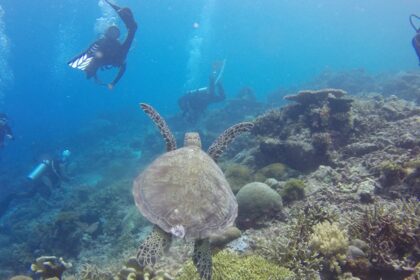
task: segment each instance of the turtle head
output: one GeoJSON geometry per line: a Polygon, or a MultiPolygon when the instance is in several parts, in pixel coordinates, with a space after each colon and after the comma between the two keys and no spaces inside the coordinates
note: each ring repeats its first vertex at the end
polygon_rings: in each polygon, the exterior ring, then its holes
{"type": "Polygon", "coordinates": [[[195,132],[189,132],[185,134],[184,143],[184,147],[193,146],[201,148],[201,140],[199,134],[195,132]]]}

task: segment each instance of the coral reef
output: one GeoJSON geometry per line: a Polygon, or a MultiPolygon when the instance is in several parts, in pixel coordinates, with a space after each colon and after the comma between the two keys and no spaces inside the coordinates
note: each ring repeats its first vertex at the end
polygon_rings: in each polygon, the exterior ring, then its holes
{"type": "Polygon", "coordinates": [[[290,179],[285,183],[281,190],[281,195],[284,203],[289,203],[296,200],[302,200],[305,196],[305,184],[302,180],[298,179],[290,179]]]}
{"type": "MultiPolygon", "coordinates": [[[[213,256],[213,275],[212,279],[217,280],[246,280],[248,279],[263,280],[271,279],[276,280],[281,280],[294,279],[294,273],[283,267],[281,267],[269,262],[260,256],[253,255],[242,257],[234,253],[225,250],[219,252],[213,256]]],[[[199,279],[198,275],[191,261],[183,269],[176,279],[179,280],[192,280],[199,279]]]]}
{"type": "Polygon", "coordinates": [[[351,107],[353,100],[344,97],[347,92],[337,89],[325,89],[314,91],[301,91],[295,95],[287,96],[284,98],[298,103],[289,105],[279,110],[273,110],[256,119],[253,133],[259,137],[259,148],[255,155],[256,161],[259,166],[272,163],[274,158],[280,159],[289,166],[300,171],[306,171],[315,169],[322,164],[331,164],[331,158],[330,150],[334,147],[347,142],[352,132],[353,126],[351,111],[351,107]]]}
{"type": "Polygon", "coordinates": [[[211,245],[215,247],[219,247],[219,248],[224,246],[230,242],[240,237],[241,235],[241,231],[236,227],[232,226],[232,227],[227,228],[224,232],[218,235],[214,235],[210,237],[210,241],[211,245]]]}
{"type": "Polygon", "coordinates": [[[292,219],[286,224],[283,223],[275,224],[266,229],[261,231],[254,240],[252,246],[255,252],[280,265],[288,268],[296,274],[297,279],[320,279],[320,271],[322,270],[324,259],[319,253],[308,249],[310,246],[309,241],[315,225],[327,221],[333,222],[337,220],[337,213],[330,211],[328,207],[322,207],[321,205],[310,203],[303,205],[299,205],[295,213],[291,213],[292,219]]]}
{"type": "Polygon", "coordinates": [[[283,208],[281,196],[275,191],[265,184],[257,182],[253,182],[246,185],[240,189],[236,196],[238,203],[238,213],[237,224],[242,228],[261,226],[264,222],[273,218],[281,218],[283,208]]]}
{"type": "Polygon", "coordinates": [[[14,276],[9,279],[10,280],[33,280],[33,278],[27,276],[21,275],[16,275],[18,276],[14,276]]]}
{"type": "MultiPolygon", "coordinates": [[[[367,242],[369,249],[367,253],[370,264],[372,265],[370,273],[380,276],[391,275],[395,277],[403,275],[407,276],[414,271],[417,264],[420,260],[419,251],[419,234],[420,222],[418,218],[420,213],[420,204],[417,199],[413,199],[407,200],[398,200],[394,206],[387,203],[379,203],[372,206],[365,211],[353,224],[351,228],[353,235],[367,242]]],[[[357,276],[357,271],[352,272],[357,276]]]]}
{"type": "Polygon", "coordinates": [[[57,277],[55,278],[62,279],[64,271],[72,267],[72,264],[63,260],[63,258],[58,258],[54,256],[43,256],[38,258],[37,258],[35,262],[31,265],[31,269],[35,274],[39,276],[43,279],[47,279],[57,277]]]}
{"type": "Polygon", "coordinates": [[[338,223],[331,223],[328,221],[324,221],[324,222],[314,225],[309,240],[309,244],[312,250],[322,255],[327,266],[330,271],[340,273],[341,269],[340,265],[344,264],[346,259],[346,255],[348,248],[349,240],[346,232],[342,230],[338,223]]]}
{"type": "MultiPolygon", "coordinates": [[[[239,138],[219,161],[233,189],[241,200],[238,223],[243,232],[233,228],[223,234],[213,237],[212,244],[254,257],[259,255],[281,267],[285,267],[294,272],[297,279],[390,279],[394,280],[419,279],[419,250],[420,142],[419,74],[406,72],[378,77],[368,76],[364,71],[357,70],[341,73],[325,73],[304,88],[340,88],[352,94],[351,98],[340,90],[302,91],[287,89],[273,96],[277,101],[270,104],[258,102],[250,89],[243,90],[238,96],[215,109],[208,110],[192,128],[176,116],[169,121],[178,139],[182,137],[181,131],[188,127],[200,132],[204,146],[208,146],[221,131],[220,123],[234,123],[240,120],[256,118],[253,136],[239,138]],[[339,254],[328,253],[314,240],[317,225],[322,230],[335,225],[341,232],[348,228],[349,244],[346,250],[342,247],[339,254]],[[266,186],[248,192],[241,187],[253,181],[265,182],[266,186]],[[272,108],[275,103],[283,106],[285,93],[293,95],[288,98],[292,103],[259,115],[267,108],[272,108]]],[[[35,257],[52,254],[71,260],[75,267],[66,271],[63,279],[112,279],[143,278],[143,273],[131,259],[122,267],[121,260],[127,260],[134,254],[138,244],[150,228],[148,222],[137,214],[131,195],[132,180],[145,164],[164,150],[160,137],[139,112],[129,111],[99,116],[76,131],[73,138],[61,141],[75,147],[73,173],[75,178],[58,189],[47,199],[38,194],[31,198],[13,202],[0,221],[0,279],[7,279],[18,274],[24,275],[35,257]]],[[[155,277],[164,275],[173,277],[191,255],[192,246],[175,239],[170,254],[159,262],[150,274],[155,277]]],[[[23,181],[16,179],[27,171],[27,165],[16,162],[11,164],[0,176],[9,191],[27,187],[23,181]]],[[[229,253],[235,264],[245,260],[233,253],[229,253]]],[[[229,269],[228,275],[240,276],[229,269]]],[[[190,263],[191,272],[195,273],[190,263]]]]}
{"type": "Polygon", "coordinates": [[[235,194],[245,185],[253,181],[253,170],[248,167],[244,165],[234,164],[229,164],[225,170],[224,172],[226,177],[233,192],[235,194]]]}
{"type": "Polygon", "coordinates": [[[256,172],[254,177],[255,181],[262,182],[269,178],[273,178],[279,180],[284,179],[284,178],[287,174],[287,168],[284,164],[280,163],[272,163],[260,169],[256,172]]]}
{"type": "Polygon", "coordinates": [[[131,257],[127,262],[125,266],[119,271],[118,275],[113,279],[118,280],[173,280],[174,278],[167,273],[160,271],[155,271],[149,267],[145,267],[143,270],[139,265],[135,257],[131,257]]]}

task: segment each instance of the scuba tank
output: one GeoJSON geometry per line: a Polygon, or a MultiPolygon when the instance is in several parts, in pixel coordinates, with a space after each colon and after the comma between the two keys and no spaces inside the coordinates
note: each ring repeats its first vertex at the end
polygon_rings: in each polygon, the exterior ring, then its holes
{"type": "Polygon", "coordinates": [[[33,170],[27,177],[30,180],[35,180],[39,178],[45,171],[48,167],[50,163],[49,160],[43,160],[41,163],[36,166],[33,170]]]}
{"type": "Polygon", "coordinates": [[[420,64],[420,27],[418,28],[413,22],[413,18],[420,20],[420,17],[416,15],[412,14],[414,15],[410,15],[410,19],[409,17],[410,23],[411,25],[416,32],[416,35],[413,37],[412,42],[413,47],[416,53],[419,60],[419,66],[420,64]]]}

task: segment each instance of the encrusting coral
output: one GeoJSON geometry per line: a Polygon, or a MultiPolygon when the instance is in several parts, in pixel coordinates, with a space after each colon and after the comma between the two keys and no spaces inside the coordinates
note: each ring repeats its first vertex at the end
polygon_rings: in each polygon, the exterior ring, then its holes
{"type": "Polygon", "coordinates": [[[340,226],[338,223],[332,223],[328,221],[322,222],[313,226],[313,232],[310,237],[309,242],[311,249],[315,252],[320,253],[324,257],[324,261],[328,267],[329,271],[340,273],[341,269],[340,265],[344,264],[346,259],[346,255],[348,248],[349,242],[347,234],[340,226]]]}
{"type": "MultiPolygon", "coordinates": [[[[277,265],[268,261],[261,257],[256,255],[251,255],[242,257],[236,254],[226,250],[224,250],[217,253],[213,256],[213,280],[247,280],[251,279],[256,280],[268,280],[266,279],[279,280],[294,279],[294,273],[288,269],[277,265]]],[[[176,278],[178,280],[199,280],[199,277],[192,262],[188,262],[176,278]]]]}
{"type": "Polygon", "coordinates": [[[262,182],[269,178],[273,178],[279,180],[280,180],[285,176],[287,167],[284,164],[280,163],[272,163],[260,169],[255,173],[254,177],[255,181],[262,182]]]}
{"type": "Polygon", "coordinates": [[[305,184],[302,180],[298,179],[289,179],[285,184],[281,191],[281,195],[284,203],[289,203],[296,200],[302,200],[305,196],[305,184]]]}
{"type": "Polygon", "coordinates": [[[252,176],[253,178],[253,171],[248,167],[244,165],[236,164],[229,164],[224,172],[227,179],[232,190],[232,192],[236,194],[244,185],[253,181],[252,176]]]}
{"type": "Polygon", "coordinates": [[[236,227],[232,226],[228,228],[225,231],[220,234],[210,236],[210,242],[212,246],[219,247],[219,248],[224,246],[228,243],[240,237],[241,235],[241,231],[236,227]]]}

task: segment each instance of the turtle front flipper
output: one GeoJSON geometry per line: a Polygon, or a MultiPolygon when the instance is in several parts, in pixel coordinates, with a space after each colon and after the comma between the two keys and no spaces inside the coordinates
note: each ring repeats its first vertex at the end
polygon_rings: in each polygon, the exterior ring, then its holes
{"type": "Polygon", "coordinates": [[[207,152],[211,158],[215,161],[216,161],[225,150],[228,145],[239,135],[252,129],[254,125],[254,124],[250,122],[242,122],[231,127],[224,131],[213,143],[209,148],[207,152]]]}
{"type": "Polygon", "coordinates": [[[162,117],[153,107],[149,105],[144,103],[140,103],[140,106],[143,111],[148,115],[158,128],[166,143],[166,147],[167,151],[171,151],[176,149],[176,141],[166,122],[162,117]]]}
{"type": "Polygon", "coordinates": [[[162,256],[169,246],[171,242],[171,235],[165,232],[155,225],[152,231],[140,245],[137,254],[137,261],[141,267],[149,266],[153,266],[156,262],[158,258],[162,256]]]}
{"type": "Polygon", "coordinates": [[[193,260],[194,264],[195,265],[200,276],[200,279],[205,280],[211,280],[212,272],[212,259],[210,246],[210,242],[208,238],[205,239],[197,240],[196,239],[194,246],[193,260]]]}

